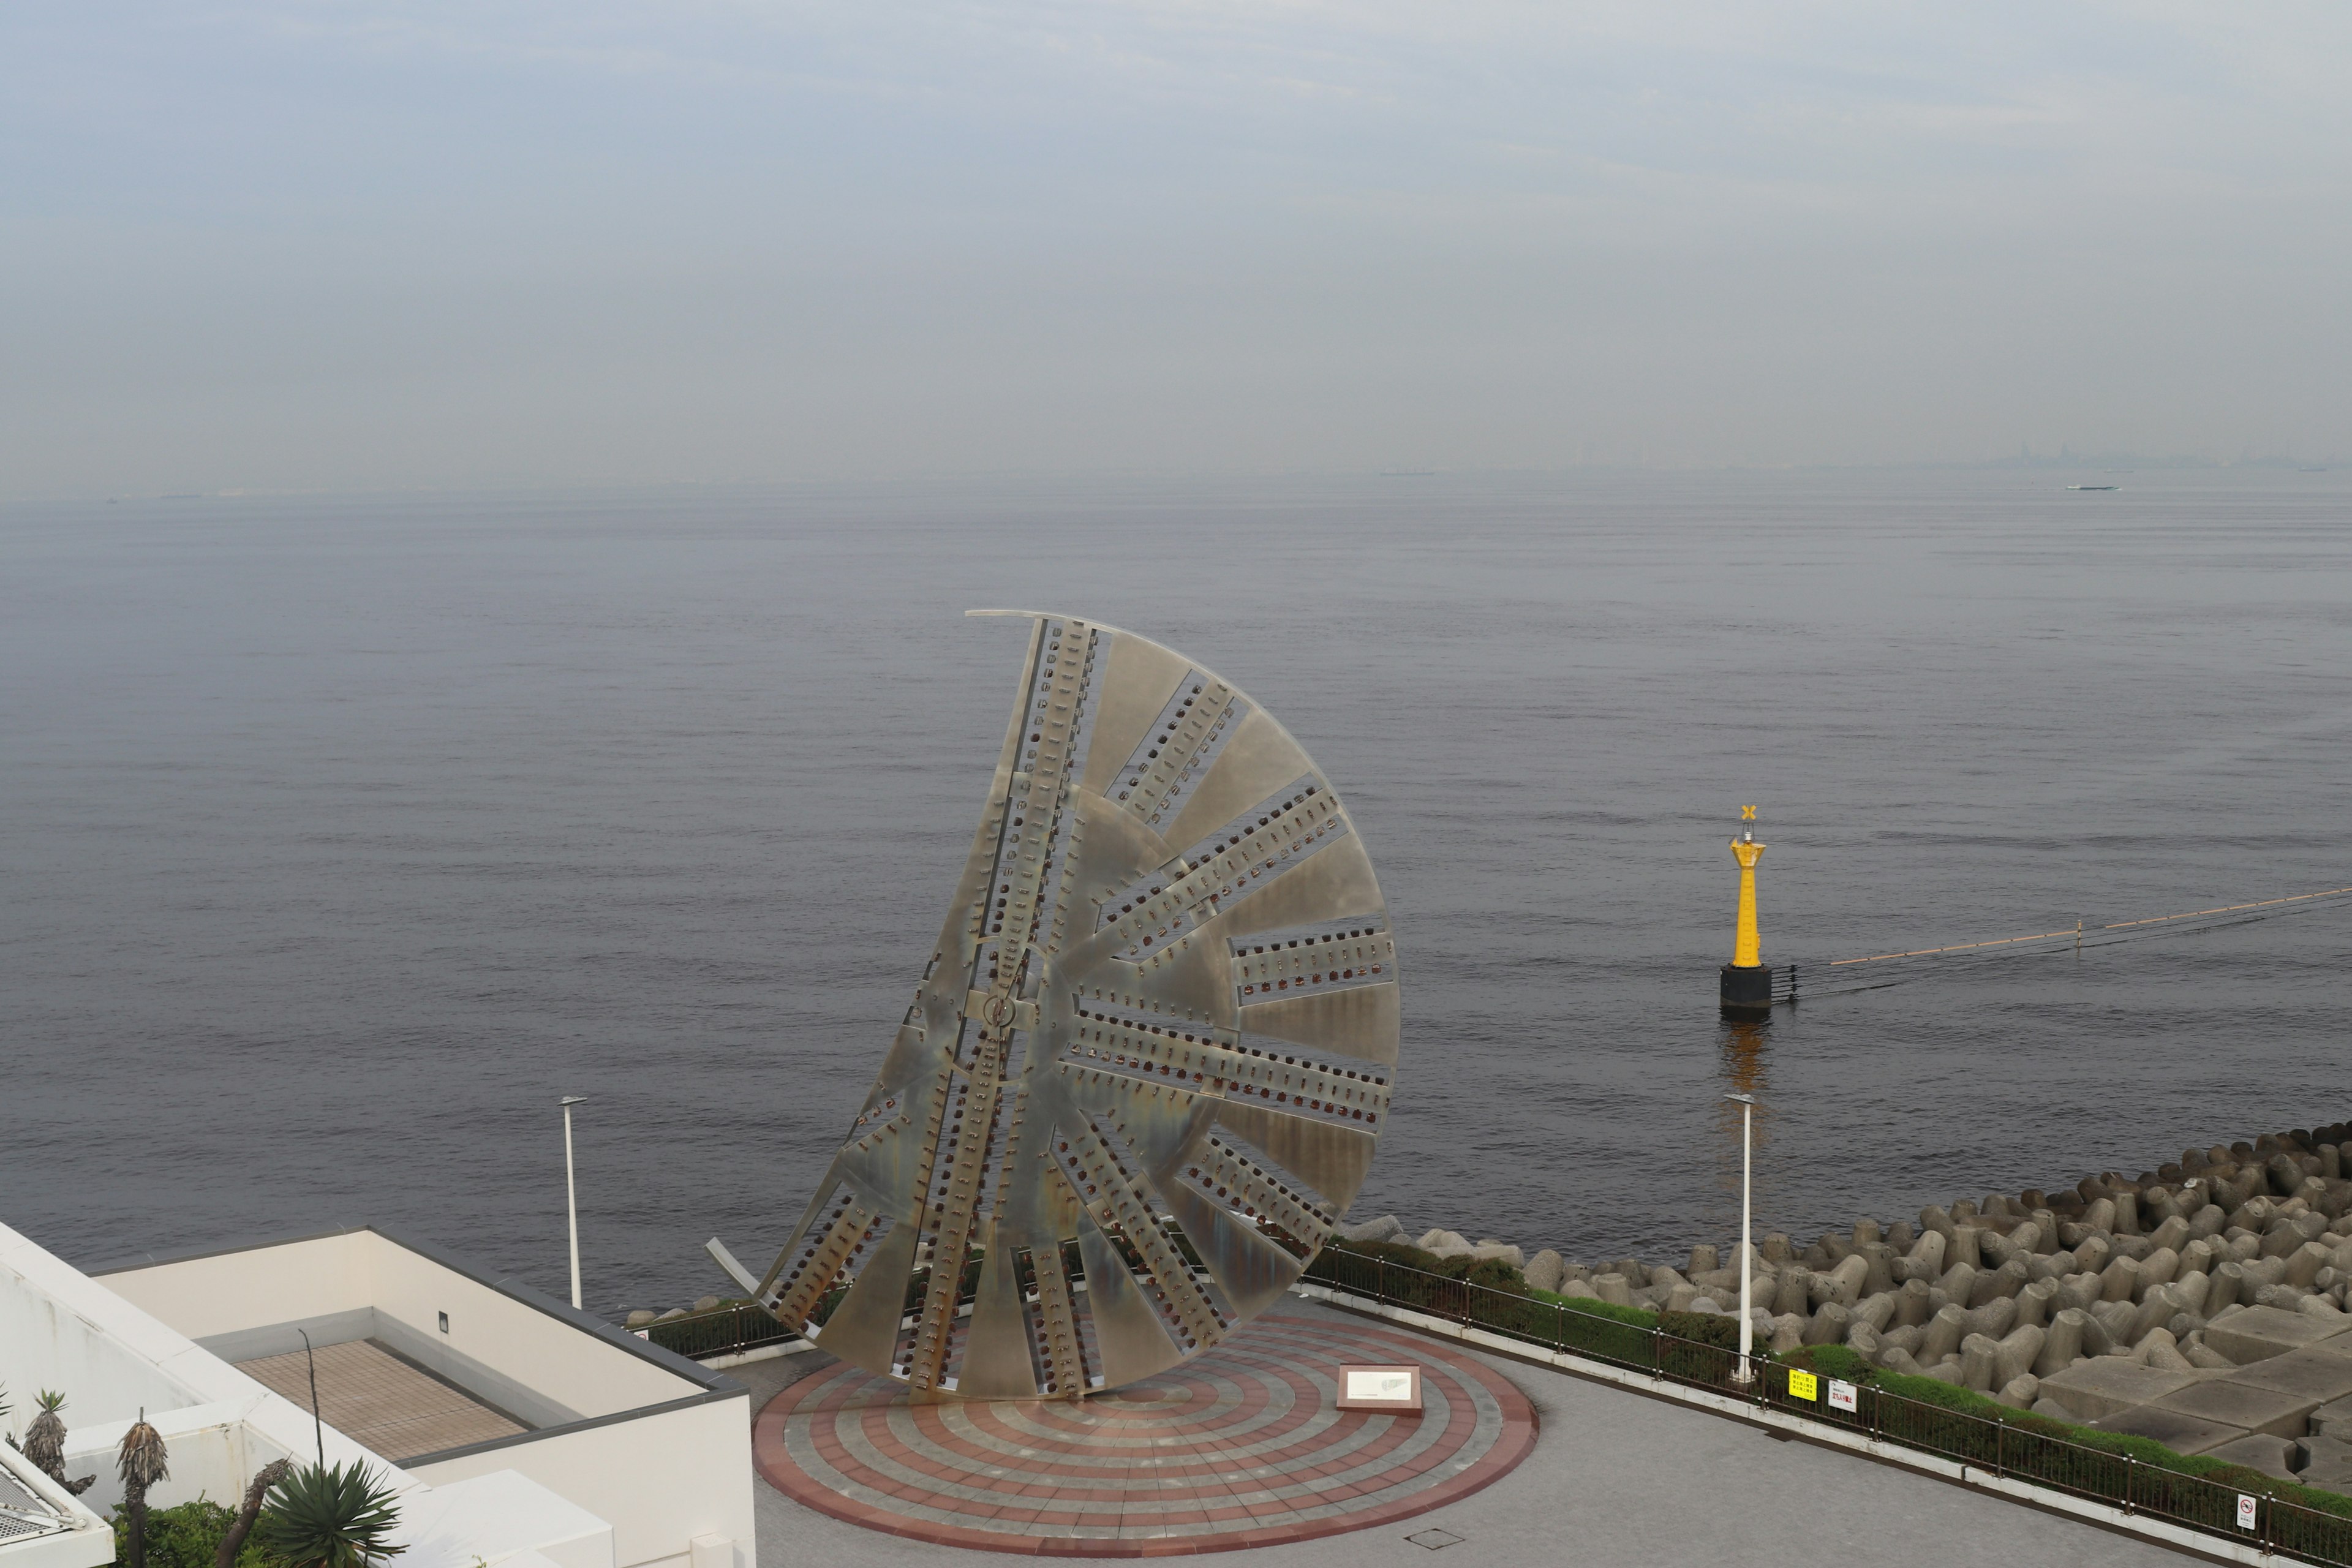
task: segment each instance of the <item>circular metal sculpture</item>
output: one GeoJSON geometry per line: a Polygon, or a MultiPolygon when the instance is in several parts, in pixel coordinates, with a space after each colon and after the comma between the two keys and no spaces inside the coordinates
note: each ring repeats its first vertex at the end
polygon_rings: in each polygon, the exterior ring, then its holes
{"type": "Polygon", "coordinates": [[[764,1277],[753,1279],[714,1241],[711,1251],[763,1307],[847,1363],[906,1382],[916,1399],[1078,1397],[1151,1375],[1208,1348],[1282,1294],[1320,1247],[1361,1183],[1390,1103],[1400,1021],[1395,952],[1375,873],[1337,795],[1292,736],[1242,692],[1187,658],[1130,633],[1066,616],[1037,615],[1015,709],[968,863],[936,947],[872,1091],[799,1226],[764,1277]]]}

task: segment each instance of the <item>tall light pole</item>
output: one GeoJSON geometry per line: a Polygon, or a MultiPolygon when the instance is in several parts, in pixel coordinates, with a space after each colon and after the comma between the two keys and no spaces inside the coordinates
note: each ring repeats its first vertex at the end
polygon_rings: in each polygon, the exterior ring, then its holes
{"type": "Polygon", "coordinates": [[[1752,1381],[1754,1375],[1751,1364],[1753,1331],[1752,1308],[1751,1184],[1752,1114],[1755,1104],[1754,1096],[1744,1093],[1725,1094],[1724,1100],[1742,1105],[1742,1221],[1739,1243],[1740,1291],[1739,1307],[1738,1363],[1734,1373],[1735,1380],[1744,1384],[1752,1381]]]}
{"type": "Polygon", "coordinates": [[[565,1096],[558,1102],[563,1112],[570,1251],[572,1304],[577,1310],[583,1307],[583,1293],[578,1234],[573,1153],[572,1107],[584,1102],[587,1097],[565,1096]]]}

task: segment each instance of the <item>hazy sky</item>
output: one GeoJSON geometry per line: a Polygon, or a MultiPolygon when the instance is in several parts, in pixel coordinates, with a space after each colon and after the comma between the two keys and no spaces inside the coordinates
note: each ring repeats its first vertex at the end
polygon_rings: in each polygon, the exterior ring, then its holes
{"type": "Polygon", "coordinates": [[[1061,4],[132,3],[81,0],[0,10],[0,496],[562,481],[833,478],[1003,469],[1173,472],[1984,458],[2038,449],[2352,455],[2352,8],[2337,4],[2221,5],[1061,4]]]}

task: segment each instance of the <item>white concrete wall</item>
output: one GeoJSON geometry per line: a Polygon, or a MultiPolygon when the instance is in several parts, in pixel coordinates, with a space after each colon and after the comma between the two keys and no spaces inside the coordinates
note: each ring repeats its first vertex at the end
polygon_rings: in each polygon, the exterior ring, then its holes
{"type": "Polygon", "coordinates": [[[204,1395],[160,1366],[155,1352],[169,1348],[157,1342],[135,1344],[105,1331],[69,1295],[62,1299],[44,1285],[66,1282],[49,1267],[57,1261],[13,1231],[0,1230],[0,1386],[9,1391],[8,1430],[18,1435],[37,1412],[34,1397],[42,1388],[53,1388],[68,1395],[63,1415],[69,1425],[132,1416],[142,1408],[163,1410],[200,1403],[204,1395]]]}
{"type": "Polygon", "coordinates": [[[598,1512],[614,1525],[617,1568],[685,1560],[696,1536],[717,1536],[731,1543],[732,1568],[754,1568],[753,1475],[750,1449],[750,1400],[741,1398],[704,1402],[623,1421],[557,1433],[457,1458],[417,1466],[416,1473],[436,1484],[508,1467],[598,1512]]]}
{"type": "MultiPolygon", "coordinates": [[[[56,1386],[68,1394],[68,1473],[100,1478],[82,1501],[102,1514],[121,1499],[113,1460],[121,1437],[142,1411],[165,1439],[171,1476],[149,1493],[159,1507],[207,1496],[224,1501],[240,1497],[253,1472],[277,1458],[313,1458],[318,1451],[312,1417],[123,1297],[79,1272],[5,1226],[0,1226],[0,1374],[21,1410],[10,1419],[20,1429],[31,1408],[15,1391],[56,1386]]],[[[381,1458],[329,1425],[322,1429],[328,1464],[363,1463],[398,1494],[408,1552],[398,1559],[404,1568],[464,1568],[514,1561],[539,1568],[615,1568],[613,1531],[593,1506],[559,1494],[492,1458],[472,1478],[438,1487],[381,1458]]],[[[712,1407],[741,1409],[740,1399],[712,1407]]]]}
{"type": "Polygon", "coordinates": [[[49,1527],[37,1536],[14,1535],[0,1541],[0,1568],[100,1568],[115,1561],[112,1530],[82,1502],[61,1489],[19,1453],[0,1445],[0,1473],[12,1486],[5,1494],[14,1504],[18,1488],[57,1517],[40,1521],[49,1527]]]}
{"type": "MultiPolygon", "coordinates": [[[[148,1410],[146,1418],[166,1442],[171,1477],[149,1494],[157,1506],[167,1506],[202,1496],[233,1504],[256,1471],[278,1458],[294,1457],[295,1451],[255,1424],[263,1401],[257,1399],[189,1405],[173,1410],[148,1410]]],[[[96,1483],[84,1496],[85,1502],[108,1514],[124,1495],[115,1466],[121,1442],[136,1415],[100,1422],[69,1424],[65,1466],[70,1478],[96,1476],[96,1483]]],[[[298,1456],[307,1460],[316,1452],[306,1439],[298,1456]]]]}
{"type": "Polygon", "coordinates": [[[513,1469],[612,1523],[617,1568],[686,1560],[698,1535],[727,1540],[738,1568],[752,1568],[753,1527],[749,1397],[706,1399],[707,1386],[539,1306],[374,1233],[363,1231],[112,1271],[101,1282],[187,1335],[243,1357],[299,1348],[289,1324],[325,1327],[337,1324],[347,1338],[373,1335],[544,1431],[441,1463],[412,1465],[411,1473],[436,1484],[513,1469]],[[630,1413],[684,1401],[697,1402],[642,1415],[630,1413]]]}
{"type": "MultiPolygon", "coordinates": [[[[113,1462],[114,1446],[142,1412],[171,1446],[172,1477],[152,1494],[159,1505],[240,1493],[253,1470],[277,1458],[314,1452],[311,1416],[5,1226],[0,1226],[0,1373],[19,1409],[9,1419],[19,1432],[33,1412],[30,1392],[47,1386],[67,1394],[69,1474],[100,1478],[85,1500],[102,1514],[121,1497],[113,1462]]],[[[328,1461],[383,1461],[331,1427],[326,1430],[328,1461]]],[[[418,1484],[400,1471],[383,1466],[403,1488],[418,1484]]]]}

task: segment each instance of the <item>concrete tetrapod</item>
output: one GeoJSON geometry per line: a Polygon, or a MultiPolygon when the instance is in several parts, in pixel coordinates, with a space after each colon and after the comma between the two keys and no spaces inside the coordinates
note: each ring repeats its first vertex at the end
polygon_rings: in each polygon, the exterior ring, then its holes
{"type": "Polygon", "coordinates": [[[1948,1304],[1937,1312],[1927,1326],[1916,1357],[1925,1365],[1932,1366],[1958,1350],[1963,1339],[1969,1331],[1966,1312],[1960,1308],[1948,1304]]]}
{"type": "Polygon", "coordinates": [[[1941,1291],[1948,1301],[1966,1309],[1972,1292],[1977,1268],[1972,1265],[1957,1265],[1946,1273],[1934,1288],[1941,1291]]]}
{"type": "Polygon", "coordinates": [[[1971,1284],[1968,1304],[1972,1308],[1981,1307],[1997,1299],[2015,1297],[2030,1280],[2029,1268],[2022,1260],[2013,1258],[1992,1272],[1978,1274],[1971,1284]]]}
{"type": "Polygon", "coordinates": [[[1914,1279],[1904,1283],[1895,1292],[1895,1310],[1893,1321],[1895,1327],[1913,1327],[1925,1324],[1933,1314],[1930,1300],[1930,1287],[1924,1280],[1914,1279]]]}
{"type": "Polygon", "coordinates": [[[1802,1336],[1802,1343],[1809,1345],[1836,1344],[1843,1342],[1852,1317],[1850,1310],[1841,1303],[1833,1300],[1823,1303],[1814,1314],[1809,1326],[1802,1336]]]}
{"type": "Polygon", "coordinates": [[[2136,1346],[2141,1343],[2151,1331],[2163,1326],[2186,1307],[2176,1299],[2168,1285],[2158,1285],[2147,1291],[2128,1324],[2116,1337],[2136,1346]]]}
{"type": "Polygon", "coordinates": [[[1984,1232],[1975,1226],[1958,1226],[1947,1239],[1947,1253],[1948,1268],[1956,1268],[1964,1264],[1973,1269],[1980,1266],[1979,1239],[1984,1232]]]}
{"type": "Polygon", "coordinates": [[[2242,1298],[2246,1283],[2243,1265],[2232,1258],[2216,1265],[2210,1275],[2211,1282],[2203,1310],[2208,1318],[2217,1315],[2221,1310],[2238,1302],[2242,1298]]]}
{"type": "Polygon", "coordinates": [[[2046,1338],[2046,1330],[2031,1325],[2016,1328],[1997,1342],[1992,1385],[2000,1388],[2032,1372],[2046,1338]]]}
{"type": "Polygon", "coordinates": [[[1993,1390],[1999,1360],[1999,1342],[1981,1333],[1971,1333],[1962,1341],[1960,1348],[1960,1382],[1962,1385],[1977,1392],[1989,1393],[1993,1390]]]}
{"type": "Polygon", "coordinates": [[[1996,1339],[2005,1336],[2017,1323],[2018,1305],[2013,1297],[1996,1297],[1980,1307],[1972,1309],[1964,1315],[1968,1331],[1979,1332],[1996,1339]]]}
{"type": "Polygon", "coordinates": [[[1866,1274],[1862,1288],[1863,1295],[1867,1296],[1891,1291],[1897,1282],[1893,1271],[1899,1256],[1893,1245],[1883,1241],[1872,1241],[1863,1245],[1859,1251],[1866,1265],[1866,1274]]]}
{"type": "Polygon", "coordinates": [[[1815,1276],[1815,1292],[1818,1297],[1850,1310],[1857,1303],[1869,1271],[1868,1261],[1857,1254],[1847,1257],[1826,1274],[1815,1276]]]}
{"type": "Polygon", "coordinates": [[[2088,1315],[2080,1309],[2069,1308],[2060,1311],[2051,1321],[2041,1351],[2032,1368],[2039,1376],[2047,1376],[2063,1371],[2084,1353],[2084,1328],[2089,1321],[2088,1315]]]}

